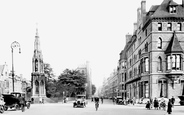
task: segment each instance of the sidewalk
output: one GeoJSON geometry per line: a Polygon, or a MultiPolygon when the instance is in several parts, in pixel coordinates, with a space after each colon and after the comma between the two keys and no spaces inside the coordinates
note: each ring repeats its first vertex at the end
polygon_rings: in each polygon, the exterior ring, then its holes
{"type": "MultiPolygon", "coordinates": [[[[182,106],[178,103],[175,103],[174,108],[172,108],[172,112],[173,110],[172,115],[184,115],[184,106],[182,106]]],[[[129,104],[127,105],[119,105],[121,106],[134,107],[139,107],[144,108],[147,109],[145,108],[146,104],[137,104],[131,105],[133,104],[129,104]]],[[[106,99],[104,99],[104,103],[109,104],[113,104],[112,100],[106,99]]],[[[167,114],[167,111],[164,112],[167,114]]],[[[154,109],[153,107],[152,110],[154,109]]],[[[161,111],[163,110],[158,110],[161,111]]],[[[167,110],[167,107],[166,108],[167,110]]]]}

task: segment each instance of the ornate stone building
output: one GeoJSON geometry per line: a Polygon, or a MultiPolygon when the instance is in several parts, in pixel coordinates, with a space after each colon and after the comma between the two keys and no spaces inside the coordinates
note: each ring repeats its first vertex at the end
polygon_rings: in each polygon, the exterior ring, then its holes
{"type": "Polygon", "coordinates": [[[86,62],[86,64],[79,66],[76,70],[80,71],[82,73],[86,76],[87,80],[86,78],[87,82],[86,80],[86,91],[85,94],[86,92],[86,97],[89,98],[93,97],[92,96],[92,84],[91,77],[91,73],[89,65],[89,62],[86,62]]]}
{"type": "Polygon", "coordinates": [[[182,4],[178,4],[171,0],[165,0],[159,5],[153,5],[147,13],[146,10],[146,1],[141,1],[141,8],[137,8],[137,21],[134,25],[134,31],[132,36],[127,38],[126,46],[125,47],[120,54],[119,67],[118,65],[119,77],[121,80],[119,87],[119,95],[121,95],[125,98],[134,98],[138,99],[145,98],[161,98],[159,97],[171,98],[173,95],[176,99],[180,95],[184,95],[184,62],[183,58],[184,54],[183,48],[184,50],[184,0],[182,0],[182,4]]]}
{"type": "Polygon", "coordinates": [[[35,102],[38,102],[39,100],[39,98],[45,98],[46,96],[45,82],[44,67],[42,52],[40,48],[40,43],[38,34],[38,30],[37,28],[36,33],[34,45],[34,54],[32,60],[32,71],[31,76],[32,76],[31,80],[32,90],[32,97],[33,97],[35,102]]]}

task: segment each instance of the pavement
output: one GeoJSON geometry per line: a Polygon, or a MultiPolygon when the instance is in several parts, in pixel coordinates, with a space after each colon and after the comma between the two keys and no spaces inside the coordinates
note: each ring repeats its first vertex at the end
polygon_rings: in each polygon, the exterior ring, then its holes
{"type": "MultiPolygon", "coordinates": [[[[137,109],[146,110],[145,106],[147,105],[143,104],[137,104],[131,105],[133,104],[123,105],[118,105],[114,103],[113,104],[112,100],[106,99],[104,99],[104,104],[108,106],[109,104],[109,107],[113,107],[110,105],[117,105],[116,108],[118,106],[118,108],[126,109],[124,108],[131,109],[135,109],[136,108],[137,109]]],[[[173,113],[172,111],[172,115],[184,115],[184,106],[182,106],[178,104],[176,104],[172,109],[173,113]]],[[[152,109],[147,111],[153,112],[157,112],[161,111],[160,112],[165,114],[163,115],[167,115],[167,114],[166,110],[164,113],[163,110],[158,110],[152,109]]],[[[71,100],[72,101],[68,101],[66,104],[67,104],[72,105],[73,101],[71,100]]],[[[90,101],[92,100],[87,100],[89,104],[94,103],[90,101]]],[[[64,104],[66,103],[60,102],[57,103],[59,104],[61,104],[66,105],[64,104]]]]}
{"type": "MultiPolygon", "coordinates": [[[[173,113],[172,111],[172,115],[184,115],[184,106],[182,106],[178,103],[176,103],[172,109],[173,113]]],[[[125,106],[134,108],[135,107],[141,108],[145,108],[146,104],[137,104],[131,105],[133,104],[130,104],[126,105],[119,105],[121,106],[125,106]]],[[[113,104],[112,100],[107,99],[106,98],[105,103],[113,104]]],[[[159,110],[157,111],[161,111],[163,110],[159,110]]],[[[167,112],[164,113],[167,114],[167,112]]],[[[154,110],[153,108],[152,110],[154,110]]]]}

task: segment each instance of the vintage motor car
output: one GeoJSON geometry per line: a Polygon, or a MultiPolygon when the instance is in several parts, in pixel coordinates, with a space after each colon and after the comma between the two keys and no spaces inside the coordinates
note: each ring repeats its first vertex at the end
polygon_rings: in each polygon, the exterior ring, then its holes
{"type": "Polygon", "coordinates": [[[76,99],[73,104],[74,109],[76,107],[86,107],[86,96],[84,95],[78,95],[77,94],[76,99]]]}
{"type": "Polygon", "coordinates": [[[4,113],[4,103],[5,105],[4,98],[3,97],[0,97],[0,113],[4,113]]]}
{"type": "Polygon", "coordinates": [[[7,109],[8,111],[8,108],[12,109],[15,108],[13,109],[18,110],[19,106],[20,108],[19,103],[19,99],[13,95],[11,94],[3,94],[4,102],[5,102],[4,107],[5,112],[7,109]]]}
{"type": "Polygon", "coordinates": [[[116,99],[116,103],[119,105],[123,105],[124,103],[124,102],[121,96],[117,96],[116,99]]]}
{"type": "MultiPolygon", "coordinates": [[[[24,95],[26,99],[25,93],[15,92],[10,93],[12,94],[3,94],[4,102],[5,102],[4,107],[5,112],[6,110],[7,112],[8,108],[18,110],[22,109],[23,112],[24,110],[24,108],[21,108],[20,100],[19,99],[20,94],[21,96],[24,95]]],[[[25,104],[24,104],[29,110],[30,106],[30,102],[28,100],[27,102],[25,98],[25,104]]]]}
{"type": "Polygon", "coordinates": [[[31,98],[31,97],[27,95],[27,93],[16,92],[12,92],[11,94],[18,98],[19,96],[20,95],[25,97],[25,105],[24,103],[25,107],[27,107],[28,110],[30,108],[31,98]]]}

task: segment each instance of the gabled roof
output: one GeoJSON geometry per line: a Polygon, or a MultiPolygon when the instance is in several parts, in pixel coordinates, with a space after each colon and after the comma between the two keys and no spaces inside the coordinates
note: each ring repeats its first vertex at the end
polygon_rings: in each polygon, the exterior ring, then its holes
{"type": "Polygon", "coordinates": [[[173,35],[169,43],[165,52],[165,54],[170,53],[183,53],[183,50],[180,44],[176,35],[175,30],[173,34],[173,35]]]}
{"type": "Polygon", "coordinates": [[[152,5],[149,11],[152,12],[156,11],[159,6],[160,5],[152,5]]]}
{"type": "Polygon", "coordinates": [[[169,2],[169,5],[173,6],[177,6],[178,4],[172,0],[169,2]]]}
{"type": "Polygon", "coordinates": [[[180,5],[179,5],[172,0],[164,0],[158,8],[157,8],[152,17],[184,17],[184,13],[182,12],[184,12],[184,8],[180,5]],[[171,13],[173,14],[169,13],[168,7],[169,5],[173,5],[177,7],[176,9],[176,13],[171,13]]]}
{"type": "Polygon", "coordinates": [[[126,55],[126,51],[124,50],[122,50],[120,54],[120,56],[122,60],[126,60],[127,59],[126,55]]]}

